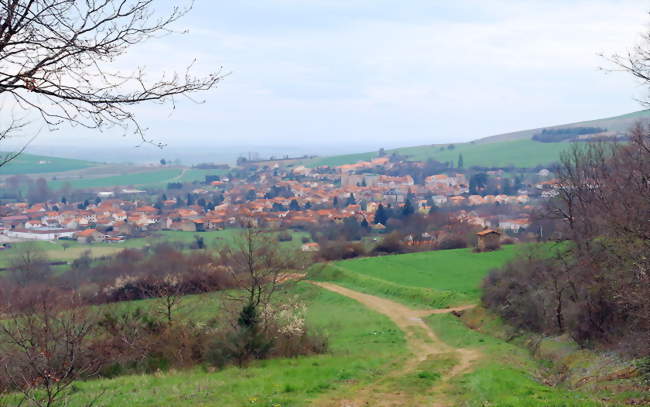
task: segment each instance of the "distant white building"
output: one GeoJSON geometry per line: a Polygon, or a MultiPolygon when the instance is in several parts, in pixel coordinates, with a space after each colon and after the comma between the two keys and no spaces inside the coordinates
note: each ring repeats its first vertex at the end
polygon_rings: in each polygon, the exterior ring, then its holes
{"type": "Polygon", "coordinates": [[[5,233],[6,236],[18,239],[27,240],[53,241],[65,237],[72,238],[76,231],[68,229],[40,228],[42,229],[20,230],[7,230],[5,233]]]}

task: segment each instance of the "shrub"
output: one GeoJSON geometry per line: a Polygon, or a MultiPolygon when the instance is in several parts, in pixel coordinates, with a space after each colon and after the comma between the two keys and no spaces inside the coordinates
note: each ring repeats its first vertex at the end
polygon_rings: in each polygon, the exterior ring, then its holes
{"type": "Polygon", "coordinates": [[[379,254],[395,254],[407,252],[406,247],[402,241],[400,233],[396,231],[388,234],[377,244],[373,250],[374,253],[379,254]]]}
{"type": "Polygon", "coordinates": [[[287,231],[283,231],[279,233],[278,233],[276,238],[278,242],[288,242],[293,240],[293,237],[291,233],[287,231]]]}
{"type": "Polygon", "coordinates": [[[318,255],[322,260],[330,261],[354,258],[363,256],[367,253],[365,247],[360,243],[340,242],[342,241],[330,242],[321,243],[318,255]]]}
{"type": "Polygon", "coordinates": [[[444,239],[438,243],[437,248],[440,250],[458,249],[467,247],[467,243],[466,240],[459,237],[455,237],[451,236],[444,239]]]}

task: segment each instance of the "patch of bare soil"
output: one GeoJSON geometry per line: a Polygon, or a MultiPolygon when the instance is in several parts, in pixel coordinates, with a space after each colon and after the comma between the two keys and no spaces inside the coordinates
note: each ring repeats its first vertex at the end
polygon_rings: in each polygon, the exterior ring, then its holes
{"type": "Polygon", "coordinates": [[[440,314],[466,310],[473,306],[465,306],[445,309],[425,310],[414,310],[406,306],[390,300],[358,292],[332,283],[322,282],[311,282],[318,286],[356,300],[371,309],[388,316],[405,334],[406,339],[413,356],[409,359],[405,360],[401,368],[388,373],[376,382],[355,392],[354,398],[319,400],[313,404],[317,406],[328,407],[351,407],[374,406],[382,407],[405,406],[451,406],[446,401],[442,393],[449,380],[454,377],[471,369],[474,362],[480,358],[480,353],[475,350],[451,347],[440,340],[422,318],[432,314],[440,314]],[[418,392],[394,390],[393,386],[383,386],[388,381],[394,381],[415,371],[421,363],[444,355],[452,355],[457,362],[446,372],[442,372],[441,378],[436,383],[432,389],[424,394],[413,394],[418,392]],[[389,391],[387,387],[393,389],[389,391]]]}

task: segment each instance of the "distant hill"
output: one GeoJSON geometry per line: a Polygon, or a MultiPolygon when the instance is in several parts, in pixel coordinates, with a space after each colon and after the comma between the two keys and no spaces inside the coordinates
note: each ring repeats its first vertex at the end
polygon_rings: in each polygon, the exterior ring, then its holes
{"type": "Polygon", "coordinates": [[[20,155],[16,158],[4,166],[0,167],[0,175],[32,174],[51,173],[85,169],[99,164],[89,161],[29,154],[24,153],[20,155]]]}
{"type": "MultiPolygon", "coordinates": [[[[557,161],[561,152],[567,148],[570,144],[566,142],[550,143],[543,143],[532,140],[532,136],[546,129],[553,129],[583,127],[600,127],[615,132],[623,132],[632,126],[638,121],[650,120],[650,110],[644,110],[628,114],[607,118],[546,127],[490,136],[466,143],[436,144],[401,148],[386,150],[387,154],[396,153],[406,156],[409,160],[422,161],[430,158],[442,162],[453,161],[456,166],[460,154],[462,154],[465,167],[475,166],[496,167],[503,167],[511,165],[519,167],[535,167],[539,165],[547,165],[557,161]]],[[[304,163],[309,166],[314,167],[325,165],[334,166],[353,163],[374,158],[378,156],[377,152],[360,153],[317,158],[304,163]]]]}
{"type": "Polygon", "coordinates": [[[567,124],[550,126],[539,128],[520,131],[491,136],[479,139],[474,142],[479,143],[488,143],[504,141],[508,141],[526,139],[531,139],[533,135],[544,129],[571,128],[580,127],[601,127],[616,132],[621,132],[625,131],[634,125],[638,120],[650,120],[650,109],[622,115],[600,119],[578,122],[567,124]]]}

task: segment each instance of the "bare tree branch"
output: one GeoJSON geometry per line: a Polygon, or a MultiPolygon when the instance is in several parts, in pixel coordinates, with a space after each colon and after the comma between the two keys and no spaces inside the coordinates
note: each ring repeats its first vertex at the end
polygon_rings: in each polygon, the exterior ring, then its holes
{"type": "MultiPolygon", "coordinates": [[[[183,96],[200,104],[190,95],[213,88],[224,76],[220,68],[205,76],[196,76],[191,72],[195,61],[191,61],[184,73],[162,74],[158,79],[149,80],[142,66],[131,72],[123,72],[110,68],[110,64],[134,46],[153,38],[172,33],[172,25],[192,9],[191,1],[184,6],[175,5],[167,15],[160,17],[153,13],[158,2],[150,0],[0,0],[0,95],[13,102],[18,108],[37,116],[51,131],[65,123],[91,129],[99,129],[116,126],[126,131],[132,130],[144,142],[152,142],[145,138],[144,131],[131,108],[136,104],[147,102],[175,104],[177,97],[183,96]]],[[[0,133],[0,142],[25,126],[25,121],[11,124],[0,133]]],[[[0,165],[5,164],[20,153],[16,152],[0,161],[0,165]]]]}

